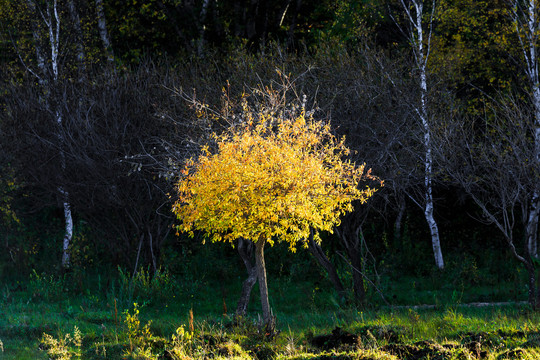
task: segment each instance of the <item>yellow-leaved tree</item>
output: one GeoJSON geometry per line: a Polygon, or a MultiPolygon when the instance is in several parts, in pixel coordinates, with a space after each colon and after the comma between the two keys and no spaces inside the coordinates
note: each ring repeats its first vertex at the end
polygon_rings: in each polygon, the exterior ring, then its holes
{"type": "Polygon", "coordinates": [[[178,230],[192,234],[197,230],[203,230],[212,241],[233,242],[240,238],[253,241],[255,245],[255,255],[264,321],[267,327],[273,321],[269,305],[264,255],[265,243],[272,245],[275,241],[286,241],[293,253],[299,244],[304,245],[312,230],[318,240],[318,231],[331,231],[339,222],[340,216],[352,210],[352,201],[359,200],[363,203],[376,191],[362,181],[376,178],[362,165],[358,166],[346,159],[349,151],[343,139],[332,135],[329,123],[315,120],[300,107],[278,112],[260,107],[252,109],[244,97],[240,120],[222,135],[216,135],[213,150],[206,146],[197,160],[190,160],[183,170],[177,186],[178,198],[172,209],[180,221],[178,230]]]}

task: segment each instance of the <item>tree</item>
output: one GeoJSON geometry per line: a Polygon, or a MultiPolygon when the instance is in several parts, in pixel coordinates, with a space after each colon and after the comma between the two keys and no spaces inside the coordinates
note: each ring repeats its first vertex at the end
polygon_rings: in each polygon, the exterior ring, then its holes
{"type": "MultiPolygon", "coordinates": [[[[313,119],[312,114],[306,114],[304,106],[294,107],[278,112],[261,105],[253,109],[244,97],[242,104],[243,111],[227,132],[216,137],[213,149],[206,145],[199,159],[189,161],[184,168],[177,186],[178,198],[172,209],[181,222],[177,229],[194,235],[194,231],[205,231],[212,241],[232,242],[240,238],[252,241],[255,246],[256,265],[264,322],[268,330],[272,330],[272,317],[269,303],[264,256],[264,248],[267,242],[271,245],[277,240],[287,242],[293,253],[299,244],[306,246],[306,240],[313,230],[316,241],[320,241],[318,233],[322,231],[332,231],[342,215],[352,210],[352,201],[357,200],[363,203],[376,191],[368,186],[359,189],[360,181],[373,177],[364,165],[357,166],[344,158],[350,153],[343,140],[335,137],[330,130],[330,125],[313,119]]],[[[267,89],[268,98],[281,101],[285,95],[267,89]]]]}
{"type": "Polygon", "coordinates": [[[428,95],[428,84],[427,80],[428,70],[427,66],[431,48],[432,29],[436,4],[435,0],[431,1],[431,13],[426,24],[424,12],[425,0],[400,0],[402,6],[406,16],[406,21],[409,28],[409,39],[414,55],[420,91],[418,104],[414,106],[418,117],[423,126],[424,166],[424,185],[423,204],[424,215],[430,229],[432,246],[434,254],[436,265],[439,269],[444,269],[444,262],[440,242],[439,230],[434,215],[433,186],[433,156],[432,133],[430,122],[428,95]],[[427,24],[428,29],[425,28],[427,24]]]}
{"type": "Polygon", "coordinates": [[[480,126],[469,119],[453,118],[441,127],[434,139],[444,159],[444,168],[447,176],[457,182],[472,199],[482,212],[484,222],[495,226],[503,237],[515,259],[524,265],[527,273],[528,299],[530,306],[538,310],[540,294],[537,290],[537,278],[535,261],[530,251],[527,235],[530,215],[529,211],[530,201],[537,190],[539,168],[538,162],[534,161],[537,149],[534,137],[536,127],[535,108],[533,104],[524,103],[522,99],[507,97],[504,102],[494,103],[490,109],[491,115],[489,121],[483,120],[480,126]],[[525,241],[524,247],[519,245],[520,237],[525,241]]]}
{"type": "MultiPolygon", "coordinates": [[[[540,25],[538,19],[538,3],[534,0],[523,1],[515,0],[512,1],[513,9],[513,18],[515,25],[516,32],[519,38],[525,64],[525,72],[530,88],[530,96],[534,109],[532,116],[534,120],[534,126],[531,132],[534,139],[534,155],[530,158],[540,165],[540,78],[538,68],[538,56],[537,52],[538,44],[538,33],[540,29],[540,25]]],[[[540,182],[535,182],[534,190],[529,201],[526,231],[528,251],[529,255],[535,258],[538,258],[537,241],[537,235],[540,212],[540,182]]]]}

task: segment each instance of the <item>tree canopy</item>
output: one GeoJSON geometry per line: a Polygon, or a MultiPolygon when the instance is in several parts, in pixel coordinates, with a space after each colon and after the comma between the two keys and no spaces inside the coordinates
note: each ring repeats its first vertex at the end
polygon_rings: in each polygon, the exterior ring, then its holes
{"type": "Polygon", "coordinates": [[[352,209],[352,201],[359,200],[363,204],[376,190],[368,186],[360,187],[362,180],[376,178],[362,165],[358,166],[344,158],[350,153],[342,138],[338,138],[331,133],[330,124],[315,120],[301,108],[294,114],[279,114],[264,108],[256,114],[249,110],[245,101],[243,120],[221,136],[215,136],[216,144],[215,152],[206,146],[198,159],[189,161],[178,184],[178,200],[174,206],[174,211],[182,222],[178,230],[190,232],[197,230],[207,231],[213,241],[233,241],[239,238],[249,239],[255,242],[262,238],[272,244],[275,238],[286,241],[294,252],[299,242],[309,237],[310,229],[332,231],[333,226],[338,225],[340,216],[352,209]]]}

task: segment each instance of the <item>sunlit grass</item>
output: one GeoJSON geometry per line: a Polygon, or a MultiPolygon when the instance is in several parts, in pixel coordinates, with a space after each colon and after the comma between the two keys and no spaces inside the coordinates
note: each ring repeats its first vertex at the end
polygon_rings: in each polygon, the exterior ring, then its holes
{"type": "Polygon", "coordinates": [[[270,342],[264,340],[257,326],[260,309],[258,287],[254,287],[247,318],[238,326],[232,326],[237,295],[240,291],[242,277],[225,288],[219,283],[201,280],[176,286],[164,277],[166,291],[154,295],[153,291],[160,291],[160,284],[153,284],[156,290],[144,292],[144,296],[129,297],[119,288],[105,292],[80,294],[67,291],[58,296],[36,296],[35,289],[11,293],[0,305],[0,338],[4,350],[0,352],[0,359],[47,359],[47,354],[39,348],[44,332],[59,340],[78,326],[83,336],[82,359],[123,359],[129,346],[128,328],[125,322],[125,310],[133,311],[133,302],[138,302],[141,327],[150,322],[148,336],[153,345],[146,348],[147,354],[163,355],[172,344],[172,337],[180,326],[189,329],[189,312],[193,311],[195,332],[188,353],[191,358],[254,358],[255,354],[261,359],[329,359],[396,360],[398,352],[433,351],[445,351],[448,359],[473,359],[470,349],[478,343],[485,359],[492,360],[510,358],[530,360],[540,358],[540,315],[525,306],[467,307],[457,296],[445,302],[435,303],[436,308],[425,308],[411,305],[391,308],[377,304],[363,308],[338,301],[326,282],[314,286],[312,279],[303,280],[286,277],[272,279],[269,283],[271,305],[277,318],[277,326],[281,333],[270,342]],[[340,345],[335,348],[323,349],[314,345],[313,338],[331,335],[338,327],[341,331],[359,336],[358,344],[340,345]],[[114,300],[121,295],[124,301],[114,300]]]}

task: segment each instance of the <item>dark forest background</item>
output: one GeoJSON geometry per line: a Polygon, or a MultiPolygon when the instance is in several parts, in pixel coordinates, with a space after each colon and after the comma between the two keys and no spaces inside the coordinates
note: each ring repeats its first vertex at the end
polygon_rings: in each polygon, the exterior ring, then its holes
{"type": "Polygon", "coordinates": [[[235,114],[223,114],[224,104],[233,104],[246,95],[255,108],[259,101],[257,89],[272,88],[282,92],[284,105],[302,100],[318,119],[329,121],[336,134],[344,135],[357,163],[365,163],[385,184],[366,205],[357,206],[333,234],[323,234],[321,244],[310,243],[293,255],[282,243],[267,251],[268,276],[311,281],[314,288],[332,289],[342,301],[366,305],[410,302],[409,289],[415,287],[447,291],[468,301],[528,300],[535,307],[539,297],[536,287],[538,214],[540,186],[540,96],[536,61],[537,38],[528,26],[525,4],[497,0],[375,1],[303,0],[128,0],[0,0],[0,278],[13,283],[35,274],[72,274],[76,291],[84,291],[88,277],[114,278],[115,274],[171,273],[182,283],[205,277],[217,283],[238,282],[248,276],[237,245],[203,243],[204,233],[191,238],[174,230],[177,221],[171,211],[179,168],[190,158],[196,157],[202,145],[226,128],[227,122],[197,117],[194,106],[201,101],[224,119],[235,114]],[[426,219],[427,173],[429,177],[444,264],[434,260],[433,235],[426,219]],[[419,4],[423,6],[420,26],[424,36],[420,42],[414,21],[419,4]],[[426,173],[426,150],[430,150],[433,168],[426,173]]]}

